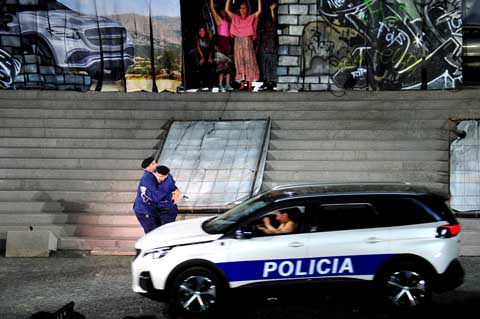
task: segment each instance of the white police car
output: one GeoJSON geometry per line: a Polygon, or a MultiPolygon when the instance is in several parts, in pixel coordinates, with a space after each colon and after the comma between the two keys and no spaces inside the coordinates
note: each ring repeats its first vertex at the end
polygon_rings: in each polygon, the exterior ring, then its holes
{"type": "Polygon", "coordinates": [[[137,255],[132,263],[133,285],[134,291],[156,299],[168,301],[176,312],[186,316],[208,315],[225,304],[228,292],[235,288],[261,285],[298,283],[315,281],[349,280],[373,283],[380,293],[395,307],[411,309],[428,303],[432,292],[440,292],[456,288],[463,283],[464,272],[458,260],[460,245],[460,226],[444,202],[445,198],[421,188],[403,184],[356,184],[352,185],[301,185],[278,188],[255,197],[219,216],[186,220],[165,225],[146,235],[136,243],[137,255]],[[258,229],[264,217],[279,211],[295,211],[295,232],[279,234],[266,234],[258,229]]]}

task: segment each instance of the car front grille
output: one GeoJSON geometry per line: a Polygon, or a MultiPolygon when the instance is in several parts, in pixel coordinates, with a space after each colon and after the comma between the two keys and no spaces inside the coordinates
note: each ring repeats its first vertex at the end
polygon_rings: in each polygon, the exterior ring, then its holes
{"type": "Polygon", "coordinates": [[[98,29],[89,29],[85,31],[85,36],[89,42],[96,46],[100,46],[100,42],[104,46],[120,46],[125,43],[127,34],[124,28],[120,27],[105,27],[98,29]]]}

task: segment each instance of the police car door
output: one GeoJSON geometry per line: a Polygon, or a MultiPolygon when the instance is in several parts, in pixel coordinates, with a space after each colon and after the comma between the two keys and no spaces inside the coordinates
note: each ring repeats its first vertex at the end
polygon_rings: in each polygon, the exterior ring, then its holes
{"type": "Polygon", "coordinates": [[[389,229],[381,226],[378,213],[370,202],[364,198],[337,198],[326,198],[313,203],[307,206],[306,214],[307,220],[305,225],[309,233],[308,256],[304,269],[311,278],[334,277],[351,277],[359,279],[370,279],[380,265],[388,256],[389,229]]]}
{"type": "MultiPolygon", "coordinates": [[[[231,238],[226,240],[228,261],[221,265],[229,280],[231,287],[236,287],[257,282],[273,281],[287,279],[296,279],[302,277],[298,270],[300,263],[306,256],[306,235],[301,221],[296,221],[297,227],[294,233],[269,235],[253,229],[254,225],[262,224],[262,219],[266,216],[271,215],[275,216],[275,211],[282,208],[279,207],[274,210],[265,211],[259,214],[253,219],[246,224],[240,225],[238,230],[253,230],[251,237],[247,238],[231,238]]],[[[299,212],[298,220],[303,219],[304,206],[295,206],[299,212]]],[[[292,206],[282,206],[285,208],[292,208],[292,206]]]]}

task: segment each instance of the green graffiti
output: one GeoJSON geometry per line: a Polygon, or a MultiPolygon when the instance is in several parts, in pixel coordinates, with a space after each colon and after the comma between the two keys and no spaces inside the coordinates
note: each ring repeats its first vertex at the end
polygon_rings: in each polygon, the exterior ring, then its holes
{"type": "Polygon", "coordinates": [[[385,23],[395,23],[401,21],[407,17],[411,17],[415,15],[415,7],[414,0],[399,0],[391,2],[391,10],[396,13],[396,16],[390,16],[386,17],[384,12],[385,10],[384,8],[386,4],[384,0],[364,0],[364,7],[368,10],[369,14],[364,17],[365,22],[368,22],[370,18],[376,21],[381,21],[385,23]]]}

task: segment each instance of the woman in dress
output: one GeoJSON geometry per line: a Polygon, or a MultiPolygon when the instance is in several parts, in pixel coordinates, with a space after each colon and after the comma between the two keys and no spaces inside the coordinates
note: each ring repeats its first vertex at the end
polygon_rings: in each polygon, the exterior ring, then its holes
{"type": "Polygon", "coordinates": [[[259,70],[254,49],[253,41],[256,37],[256,31],[259,17],[262,11],[262,7],[261,0],[258,0],[258,10],[254,13],[248,16],[248,5],[245,1],[240,4],[240,16],[231,11],[231,0],[227,0],[225,8],[225,11],[232,21],[230,31],[231,36],[234,37],[234,59],[236,71],[235,80],[239,82],[243,81],[247,83],[248,90],[251,90],[253,81],[259,80],[259,70]]]}
{"type": "Polygon", "coordinates": [[[231,74],[234,67],[230,56],[231,54],[230,31],[230,23],[225,10],[221,10],[220,15],[215,9],[214,0],[210,0],[210,6],[217,28],[217,41],[215,57],[216,71],[218,75],[220,91],[225,92],[226,90],[231,91],[233,90],[230,84],[231,74]],[[225,86],[222,85],[225,78],[225,86]]]}
{"type": "Polygon", "coordinates": [[[213,69],[213,61],[214,49],[212,39],[212,35],[208,32],[204,26],[200,26],[197,33],[196,38],[196,61],[198,69],[200,73],[200,85],[209,87],[211,83],[210,79],[210,75],[213,69]]]}

